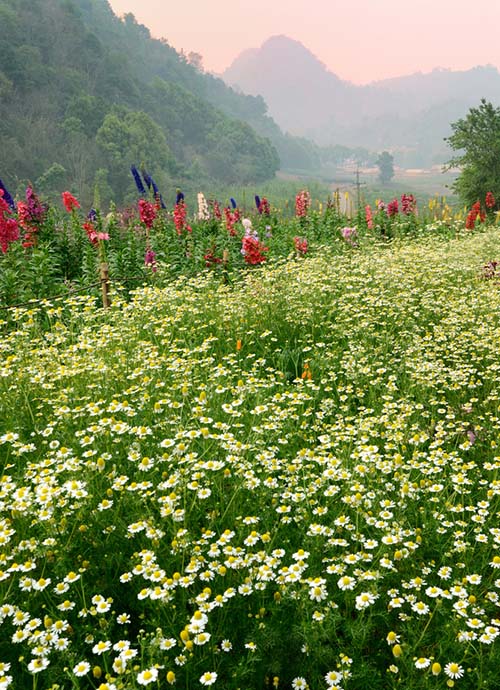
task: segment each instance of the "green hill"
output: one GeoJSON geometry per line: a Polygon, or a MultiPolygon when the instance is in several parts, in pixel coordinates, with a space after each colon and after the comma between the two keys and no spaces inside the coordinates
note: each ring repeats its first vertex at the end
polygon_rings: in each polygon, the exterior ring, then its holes
{"type": "Polygon", "coordinates": [[[269,138],[278,143],[282,157],[289,146],[293,163],[307,155],[307,144],[284,135],[266,113],[266,106],[262,98],[237,94],[220,80],[203,73],[162,40],[153,40],[145,27],[137,23],[131,14],[119,20],[105,0],[0,0],[0,175],[13,190],[22,188],[29,178],[47,195],[67,187],[89,202],[97,182],[102,200],[124,201],[133,196],[133,181],[129,171],[130,165],[144,163],[162,189],[192,181],[202,184],[208,181],[225,184],[244,184],[272,178],[280,164],[278,151],[269,138]]]}

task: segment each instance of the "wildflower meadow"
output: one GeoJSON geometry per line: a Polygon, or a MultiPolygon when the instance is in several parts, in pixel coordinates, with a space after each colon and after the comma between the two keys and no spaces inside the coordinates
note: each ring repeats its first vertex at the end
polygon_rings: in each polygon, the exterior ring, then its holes
{"type": "Polygon", "coordinates": [[[410,196],[344,216],[335,200],[317,207],[305,192],[298,195],[295,216],[287,217],[262,198],[248,211],[201,198],[193,211],[179,192],[173,211],[145,196],[134,212],[83,212],[68,192],[61,210],[47,208],[31,189],[20,208],[0,193],[1,291],[0,400],[0,688],[127,690],[142,688],[322,690],[494,688],[500,687],[500,446],[500,233],[492,205],[460,218],[431,206],[425,219],[410,196]],[[109,266],[109,304],[101,306],[99,264],[109,266]]]}

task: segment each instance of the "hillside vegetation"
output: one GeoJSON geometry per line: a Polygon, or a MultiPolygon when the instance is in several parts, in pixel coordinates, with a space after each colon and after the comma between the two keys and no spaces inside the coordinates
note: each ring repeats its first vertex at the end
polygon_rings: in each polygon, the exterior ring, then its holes
{"type": "Polygon", "coordinates": [[[122,21],[115,16],[106,0],[0,0],[0,176],[12,189],[21,188],[29,178],[45,194],[67,187],[85,200],[91,199],[94,185],[98,184],[104,200],[123,201],[132,190],[133,182],[129,172],[130,165],[144,163],[159,185],[164,187],[195,179],[200,184],[209,180],[223,184],[256,182],[272,178],[280,163],[277,151],[267,136],[286,143],[287,139],[267,115],[263,99],[236,94],[220,80],[200,72],[164,41],[150,39],[149,31],[128,14],[122,21]],[[265,135],[261,136],[243,119],[249,121],[265,135]]]}

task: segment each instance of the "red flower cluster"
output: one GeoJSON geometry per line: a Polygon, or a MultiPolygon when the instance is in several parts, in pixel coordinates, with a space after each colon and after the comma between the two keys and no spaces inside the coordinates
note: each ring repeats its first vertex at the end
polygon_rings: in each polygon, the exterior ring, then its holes
{"type": "Polygon", "coordinates": [[[151,228],[156,217],[157,210],[154,204],[144,199],[140,199],[138,203],[140,219],[144,224],[147,228],[151,228]]]}
{"type": "Polygon", "coordinates": [[[294,237],[294,244],[297,254],[304,255],[307,253],[308,249],[308,241],[306,238],[302,238],[298,236],[294,237]]]}
{"type": "Polygon", "coordinates": [[[17,208],[18,222],[25,232],[23,242],[23,248],[31,247],[36,245],[36,234],[44,220],[47,212],[47,206],[41,203],[31,186],[28,186],[26,190],[26,201],[18,201],[17,208]]]}
{"type": "Polygon", "coordinates": [[[231,236],[236,236],[237,234],[235,227],[236,223],[240,220],[240,212],[237,208],[232,211],[229,207],[225,207],[224,211],[226,222],[226,228],[231,236]]]}
{"type": "Polygon", "coordinates": [[[174,222],[177,233],[180,236],[184,230],[185,231],[191,233],[192,231],[191,226],[186,223],[187,211],[185,203],[183,199],[182,199],[177,203],[175,205],[173,214],[174,218],[174,222]]]}
{"type": "Polygon", "coordinates": [[[480,201],[474,202],[474,204],[468,214],[466,220],[466,229],[474,229],[478,217],[480,222],[484,222],[486,217],[485,213],[481,209],[481,205],[480,201]]]}
{"type": "Polygon", "coordinates": [[[270,206],[269,202],[266,197],[262,197],[259,204],[258,209],[258,213],[262,215],[270,215],[270,206]]]}
{"type": "Polygon", "coordinates": [[[307,190],[303,190],[296,195],[295,206],[296,217],[305,217],[310,206],[311,202],[311,198],[309,193],[307,190]]]}
{"type": "Polygon", "coordinates": [[[401,196],[401,201],[402,213],[405,215],[411,215],[415,213],[416,209],[416,200],[413,194],[407,194],[403,193],[401,196]]]}
{"type": "Polygon", "coordinates": [[[109,240],[109,234],[107,233],[100,232],[91,221],[86,221],[82,227],[86,232],[88,238],[92,245],[97,246],[100,240],[109,240]]]}
{"type": "Polygon", "coordinates": [[[256,238],[252,236],[245,236],[242,240],[242,247],[241,252],[243,255],[245,263],[252,265],[260,264],[266,260],[264,253],[269,251],[269,248],[265,246],[256,238]]]}
{"type": "Polygon", "coordinates": [[[75,209],[80,208],[80,205],[78,201],[69,191],[66,191],[61,193],[63,204],[67,212],[69,213],[75,209]]]}
{"type": "Polygon", "coordinates": [[[398,201],[397,199],[393,199],[392,201],[388,203],[387,208],[387,214],[389,217],[393,217],[399,213],[399,206],[398,201]]]}
{"type": "Polygon", "coordinates": [[[496,201],[494,196],[492,192],[490,191],[486,193],[485,204],[488,209],[491,209],[495,207],[496,201]]]}
{"type": "Polygon", "coordinates": [[[212,211],[213,217],[217,219],[217,220],[221,220],[222,218],[222,214],[219,203],[217,200],[210,200],[209,204],[212,206],[212,211]]]}
{"type": "Polygon", "coordinates": [[[10,207],[4,199],[4,191],[0,187],[0,249],[2,253],[6,253],[10,243],[18,240],[20,235],[18,225],[15,219],[10,217],[10,207]]]}

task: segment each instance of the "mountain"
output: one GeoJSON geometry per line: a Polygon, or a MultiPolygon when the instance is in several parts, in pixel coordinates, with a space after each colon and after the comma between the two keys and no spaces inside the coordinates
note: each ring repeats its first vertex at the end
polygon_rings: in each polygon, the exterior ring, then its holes
{"type": "Polygon", "coordinates": [[[396,154],[396,160],[407,164],[424,165],[446,160],[451,155],[442,139],[451,133],[450,122],[465,115],[470,107],[476,105],[482,97],[500,105],[500,73],[492,66],[477,67],[466,71],[435,70],[428,74],[417,74],[374,82],[365,86],[359,86],[341,79],[324,65],[301,43],[285,36],[273,36],[258,49],[247,50],[240,54],[222,76],[227,83],[249,94],[262,96],[269,107],[269,113],[280,126],[292,134],[310,138],[320,145],[364,146],[375,150],[390,149],[396,154]]]}
{"type": "Polygon", "coordinates": [[[47,196],[69,188],[87,205],[91,202],[96,184],[103,202],[132,200],[136,195],[129,169],[131,164],[144,165],[163,191],[181,185],[215,183],[221,185],[257,182],[273,177],[280,164],[279,155],[314,165],[316,146],[284,134],[267,113],[267,106],[261,97],[241,94],[228,87],[220,78],[207,74],[163,40],[153,40],[147,28],[137,23],[131,13],[120,19],[113,12],[107,0],[0,0],[0,176],[11,190],[21,190],[29,179],[47,196]]]}

